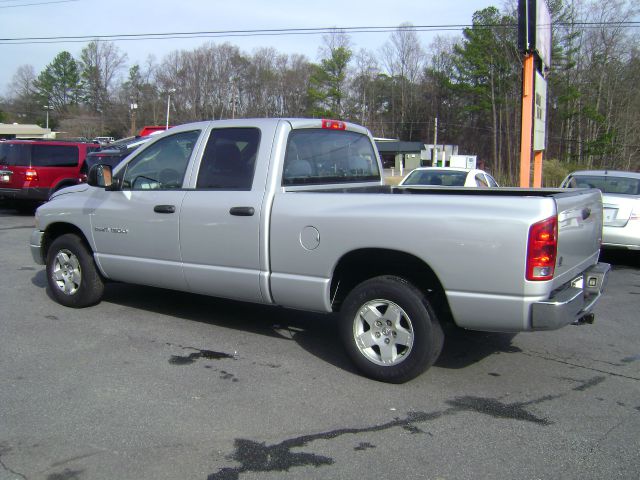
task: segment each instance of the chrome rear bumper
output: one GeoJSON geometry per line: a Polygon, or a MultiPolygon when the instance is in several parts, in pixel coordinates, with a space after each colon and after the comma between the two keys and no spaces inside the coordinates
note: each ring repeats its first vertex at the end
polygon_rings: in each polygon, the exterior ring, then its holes
{"type": "Polygon", "coordinates": [[[581,285],[572,284],[558,291],[548,300],[532,304],[532,330],[554,330],[573,323],[582,323],[583,317],[590,315],[593,308],[603,292],[607,282],[610,265],[606,263],[598,263],[585,271],[582,276],[581,285]]]}

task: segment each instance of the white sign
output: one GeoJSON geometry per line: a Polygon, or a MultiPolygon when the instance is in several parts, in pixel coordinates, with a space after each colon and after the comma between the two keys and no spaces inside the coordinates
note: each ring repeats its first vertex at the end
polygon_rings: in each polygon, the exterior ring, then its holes
{"type": "Polygon", "coordinates": [[[540,58],[546,67],[549,68],[551,64],[552,38],[552,22],[550,13],[545,0],[536,0],[536,21],[535,44],[535,50],[537,51],[540,58]]]}
{"type": "Polygon", "coordinates": [[[535,73],[535,93],[534,116],[534,124],[533,147],[533,151],[541,151],[545,150],[546,138],[546,115],[547,93],[547,83],[545,78],[537,71],[535,73]]]}

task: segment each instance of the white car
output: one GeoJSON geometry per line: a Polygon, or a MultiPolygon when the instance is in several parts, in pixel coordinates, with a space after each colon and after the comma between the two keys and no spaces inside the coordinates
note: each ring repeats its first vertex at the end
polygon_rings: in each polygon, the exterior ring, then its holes
{"type": "Polygon", "coordinates": [[[468,187],[498,187],[499,185],[492,176],[483,170],[448,167],[421,167],[415,169],[405,176],[398,186],[410,186],[414,185],[435,186],[468,187]]]}
{"type": "Polygon", "coordinates": [[[560,187],[569,188],[597,188],[602,192],[604,221],[602,246],[606,248],[617,248],[633,250],[640,250],[640,173],[624,171],[590,170],[572,172],[563,181],[560,187]]]}

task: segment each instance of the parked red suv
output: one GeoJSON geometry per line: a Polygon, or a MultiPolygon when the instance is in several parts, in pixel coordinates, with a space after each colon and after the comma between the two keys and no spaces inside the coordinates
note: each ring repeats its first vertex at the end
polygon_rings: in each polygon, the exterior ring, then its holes
{"type": "Polygon", "coordinates": [[[16,206],[29,206],[46,201],[53,192],[65,187],[79,183],[82,177],[81,169],[87,154],[100,148],[99,144],[73,141],[53,140],[8,140],[0,142],[0,199],[7,199],[14,202],[16,206]]]}

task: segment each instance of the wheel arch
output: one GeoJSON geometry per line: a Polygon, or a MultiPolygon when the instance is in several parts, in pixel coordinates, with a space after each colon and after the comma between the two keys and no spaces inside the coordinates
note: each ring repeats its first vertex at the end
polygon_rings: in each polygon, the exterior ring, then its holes
{"type": "Polygon", "coordinates": [[[42,255],[44,260],[46,261],[51,244],[59,237],[66,234],[76,234],[83,242],[89,251],[92,251],[91,245],[82,230],[75,225],[63,222],[56,222],[47,227],[44,233],[42,241],[42,255]]]}
{"type": "Polygon", "coordinates": [[[434,270],[425,262],[417,256],[399,250],[376,248],[366,248],[352,251],[344,255],[337,263],[331,281],[330,291],[333,311],[339,311],[343,301],[351,290],[360,283],[371,278],[383,275],[393,275],[404,279],[414,285],[429,299],[442,321],[452,321],[451,311],[442,284],[434,270]]]}
{"type": "Polygon", "coordinates": [[[57,182],[54,186],[50,188],[49,192],[49,196],[50,196],[57,191],[67,187],[77,185],[78,183],[78,179],[76,178],[64,178],[57,181],[57,182]]]}

